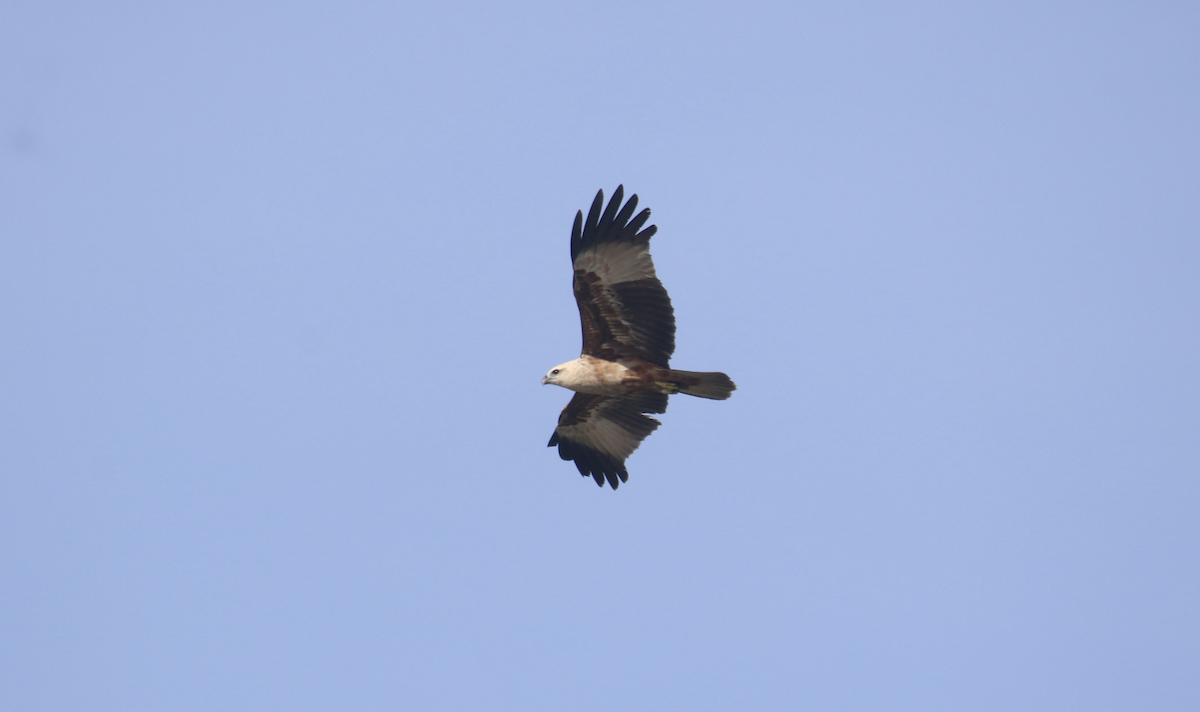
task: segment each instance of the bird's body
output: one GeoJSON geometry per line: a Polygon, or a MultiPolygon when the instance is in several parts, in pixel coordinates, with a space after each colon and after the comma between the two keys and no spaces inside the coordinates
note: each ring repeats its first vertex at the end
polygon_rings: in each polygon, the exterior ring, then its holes
{"type": "Polygon", "coordinates": [[[637,393],[653,392],[671,395],[682,392],[691,395],[716,399],[726,399],[735,388],[728,378],[718,378],[725,374],[697,373],[661,368],[650,362],[634,358],[609,361],[583,354],[579,359],[556,366],[543,380],[543,384],[558,385],[576,392],[593,395],[622,396],[637,393]]]}
{"type": "Polygon", "coordinates": [[[645,379],[645,374],[648,369],[642,364],[627,365],[617,361],[607,361],[584,354],[578,359],[562,364],[553,369],[558,374],[548,375],[544,383],[558,385],[579,393],[598,395],[620,396],[635,392],[645,379]]]}
{"type": "Polygon", "coordinates": [[[602,214],[603,192],[598,192],[585,223],[580,210],[572,230],[571,253],[574,270],[573,286],[583,329],[582,356],[552,369],[541,382],[561,386],[577,393],[563,411],[549,445],[558,447],[561,458],[574,461],[580,473],[615,488],[629,476],[623,462],[660,423],[644,413],[664,413],[668,395],[679,393],[720,400],[728,398],[736,387],[726,374],[679,371],[668,367],[674,348],[675,322],[669,297],[655,273],[648,247],[656,226],[641,229],[650,216],[648,208],[630,220],[637,205],[636,194],[622,208],[623,187],[619,186],[602,214]]]}

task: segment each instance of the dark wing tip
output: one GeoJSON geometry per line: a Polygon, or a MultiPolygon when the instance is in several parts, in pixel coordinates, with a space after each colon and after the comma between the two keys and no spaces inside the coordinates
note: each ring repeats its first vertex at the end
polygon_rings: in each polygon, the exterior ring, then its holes
{"type": "MultiPolygon", "coordinates": [[[[632,241],[640,236],[639,232],[644,224],[648,221],[651,215],[650,208],[645,208],[622,229],[622,240],[632,241]]],[[[636,199],[635,195],[630,202],[634,203],[636,199]]]]}
{"type": "Polygon", "coordinates": [[[588,213],[586,220],[582,219],[582,211],[577,212],[575,227],[573,228],[571,245],[573,261],[583,251],[595,244],[610,241],[648,240],[656,231],[655,226],[640,230],[650,216],[650,209],[645,209],[630,221],[638,204],[638,194],[632,194],[622,207],[624,192],[623,184],[618,185],[606,207],[604,205],[604,194],[602,189],[598,191],[588,213]]]}
{"type": "Polygon", "coordinates": [[[572,229],[570,248],[571,248],[571,257],[573,261],[581,249],[582,245],[582,237],[583,215],[581,209],[577,214],[572,229]]]}
{"type": "Polygon", "coordinates": [[[632,215],[637,206],[638,200],[637,195],[633,194],[614,219],[613,229],[615,234],[613,239],[620,240],[625,240],[627,233],[627,226],[632,215]]]}
{"type": "Polygon", "coordinates": [[[596,229],[594,242],[604,242],[609,240],[614,224],[614,219],[620,207],[623,196],[623,185],[619,185],[615,191],[607,206],[599,220],[596,229]]]}
{"type": "Polygon", "coordinates": [[[559,440],[559,457],[564,460],[572,460],[580,474],[585,477],[590,476],[602,487],[606,482],[616,489],[620,483],[628,480],[628,473],[623,463],[612,457],[570,440],[559,440]]]}
{"type": "Polygon", "coordinates": [[[596,239],[596,234],[601,212],[603,205],[603,191],[601,188],[598,192],[590,208],[582,233],[582,241],[584,247],[596,239]]]}

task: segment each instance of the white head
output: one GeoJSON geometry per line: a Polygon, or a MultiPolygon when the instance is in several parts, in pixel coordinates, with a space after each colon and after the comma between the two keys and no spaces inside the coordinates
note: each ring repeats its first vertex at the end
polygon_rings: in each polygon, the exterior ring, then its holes
{"type": "Polygon", "coordinates": [[[567,387],[567,384],[572,382],[572,376],[574,371],[578,366],[578,359],[573,361],[567,362],[559,365],[550,370],[542,380],[543,385],[549,384],[558,385],[562,387],[567,387]]]}

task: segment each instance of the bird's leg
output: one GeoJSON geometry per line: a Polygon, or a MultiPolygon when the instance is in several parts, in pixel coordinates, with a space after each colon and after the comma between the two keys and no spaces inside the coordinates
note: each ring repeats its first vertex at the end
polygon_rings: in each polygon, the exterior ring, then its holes
{"type": "Polygon", "coordinates": [[[673,395],[679,393],[679,386],[677,383],[665,381],[655,381],[655,386],[659,388],[662,393],[669,395],[673,395]]]}

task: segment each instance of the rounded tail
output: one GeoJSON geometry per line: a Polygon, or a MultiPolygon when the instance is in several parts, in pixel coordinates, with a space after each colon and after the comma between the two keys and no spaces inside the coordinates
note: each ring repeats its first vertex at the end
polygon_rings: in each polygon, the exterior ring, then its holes
{"type": "Polygon", "coordinates": [[[728,399],[736,388],[735,384],[726,374],[718,372],[695,372],[675,370],[670,370],[666,380],[678,386],[678,391],[689,395],[716,400],[728,399]]]}

